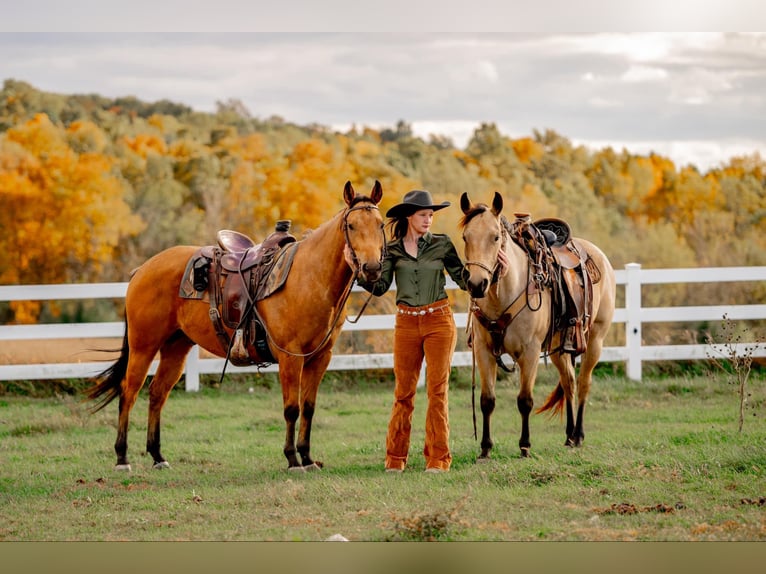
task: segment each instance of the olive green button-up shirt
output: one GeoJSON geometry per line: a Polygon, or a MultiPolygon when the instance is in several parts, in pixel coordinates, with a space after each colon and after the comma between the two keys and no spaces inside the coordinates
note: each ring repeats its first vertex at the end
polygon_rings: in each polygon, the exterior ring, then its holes
{"type": "Polygon", "coordinates": [[[381,278],[373,283],[358,281],[360,286],[377,296],[383,295],[388,290],[395,278],[396,286],[396,302],[410,306],[424,306],[447,297],[445,289],[446,281],[445,270],[461,289],[466,290],[462,274],[464,266],[449,236],[427,232],[418,241],[418,257],[414,258],[406,252],[402,238],[388,243],[388,255],[383,261],[381,278]]]}

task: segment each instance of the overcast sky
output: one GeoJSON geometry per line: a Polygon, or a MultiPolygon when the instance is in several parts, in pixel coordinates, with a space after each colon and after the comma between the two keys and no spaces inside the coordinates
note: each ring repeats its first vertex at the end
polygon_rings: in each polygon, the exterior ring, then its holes
{"type": "MultiPolygon", "coordinates": [[[[85,0],[29,0],[0,26],[0,79],[25,80],[40,89],[64,94],[95,93],[111,97],[132,95],[147,101],[170,99],[203,111],[214,111],[217,100],[240,99],[256,118],[277,115],[297,124],[320,123],[343,131],[350,126],[392,127],[401,119],[411,124],[417,135],[442,134],[462,148],[480,122],[493,122],[508,137],[523,137],[549,128],[573,141],[595,148],[610,146],[640,154],[656,151],[682,165],[693,163],[703,171],[733,156],[757,151],[766,158],[766,33],[716,32],[710,9],[694,29],[705,32],[602,32],[570,26],[570,32],[527,26],[534,31],[482,29],[466,19],[465,32],[421,32],[388,24],[380,31],[357,32],[352,18],[348,25],[334,26],[351,32],[325,32],[305,23],[287,32],[242,32],[211,25],[211,32],[154,32],[163,12],[128,13],[86,26],[80,20],[65,26],[60,6],[67,5],[69,18],[79,5],[97,6],[85,0]],[[114,28],[114,23],[129,21],[126,29],[114,28]],[[31,19],[34,9],[45,16],[31,19]],[[95,34],[88,29],[112,30],[95,34]]],[[[229,13],[229,21],[239,22],[246,12],[229,13]]],[[[284,0],[282,4],[296,9],[306,3],[284,0]]],[[[696,6],[717,4],[709,0],[699,0],[696,6]]],[[[171,0],[162,6],[180,6],[171,0]]],[[[190,29],[205,30],[198,24],[190,29]]],[[[218,4],[238,4],[222,0],[218,4]]]]}

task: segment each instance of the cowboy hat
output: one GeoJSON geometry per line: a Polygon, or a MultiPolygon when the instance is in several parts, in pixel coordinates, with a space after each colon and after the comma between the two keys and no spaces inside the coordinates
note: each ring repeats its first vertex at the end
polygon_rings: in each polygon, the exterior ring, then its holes
{"type": "Polygon", "coordinates": [[[434,205],[430,192],[423,190],[414,190],[405,194],[402,202],[390,208],[386,213],[386,217],[393,218],[406,217],[421,209],[431,209],[435,211],[442,209],[451,205],[449,201],[445,201],[440,204],[434,205]]]}

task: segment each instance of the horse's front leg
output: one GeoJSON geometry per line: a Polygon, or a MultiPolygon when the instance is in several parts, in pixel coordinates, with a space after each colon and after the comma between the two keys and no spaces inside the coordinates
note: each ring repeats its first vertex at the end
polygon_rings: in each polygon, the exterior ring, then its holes
{"type": "Polygon", "coordinates": [[[477,365],[481,382],[480,406],[482,415],[482,423],[481,452],[476,462],[485,462],[489,460],[491,451],[494,445],[491,435],[491,418],[496,405],[496,398],[495,387],[497,371],[497,364],[490,348],[482,344],[477,340],[475,344],[475,349],[477,365]]]}
{"type": "Polygon", "coordinates": [[[283,412],[286,425],[286,432],[283,452],[288,462],[288,470],[303,470],[297,456],[297,451],[295,441],[295,435],[296,423],[300,415],[300,407],[299,403],[302,362],[292,356],[279,359],[279,375],[283,396],[283,412]]]}
{"type": "Polygon", "coordinates": [[[533,396],[533,392],[539,360],[539,351],[536,353],[527,352],[525,356],[521,357],[518,362],[520,369],[520,389],[517,398],[517,407],[521,417],[521,433],[519,441],[520,453],[522,457],[528,457],[531,446],[529,422],[534,403],[533,396]]]}
{"type": "Polygon", "coordinates": [[[319,386],[331,359],[331,346],[329,350],[314,358],[304,367],[301,382],[301,401],[300,426],[298,436],[297,449],[302,461],[303,468],[307,470],[314,470],[321,469],[323,465],[321,462],[312,460],[310,452],[311,448],[311,434],[313,418],[315,411],[319,386]]]}

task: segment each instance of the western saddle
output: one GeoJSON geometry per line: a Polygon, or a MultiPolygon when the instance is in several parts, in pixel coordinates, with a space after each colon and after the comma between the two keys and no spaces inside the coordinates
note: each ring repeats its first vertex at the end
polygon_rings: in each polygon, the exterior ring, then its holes
{"type": "Polygon", "coordinates": [[[549,354],[555,351],[562,351],[576,357],[586,350],[589,330],[592,323],[593,285],[601,281],[601,273],[594,261],[580,243],[572,237],[570,227],[565,221],[555,218],[542,219],[532,222],[530,214],[517,212],[513,223],[503,222],[515,242],[526,251],[530,266],[530,279],[534,291],[539,292],[546,288],[550,289],[552,321],[544,346],[549,354]],[[560,349],[551,349],[553,336],[557,332],[562,333],[560,349]]]}
{"type": "Polygon", "coordinates": [[[255,302],[273,293],[282,286],[289,270],[295,245],[288,249],[288,245],[296,243],[296,238],[289,233],[291,223],[288,219],[276,222],[275,230],[260,245],[240,232],[224,229],[217,232],[217,245],[202,247],[191,257],[178,294],[186,298],[208,298],[210,303],[209,314],[220,342],[232,364],[239,366],[254,365],[267,365],[276,362],[268,347],[265,328],[255,312],[255,302]],[[235,331],[230,339],[224,326],[235,331]]]}

